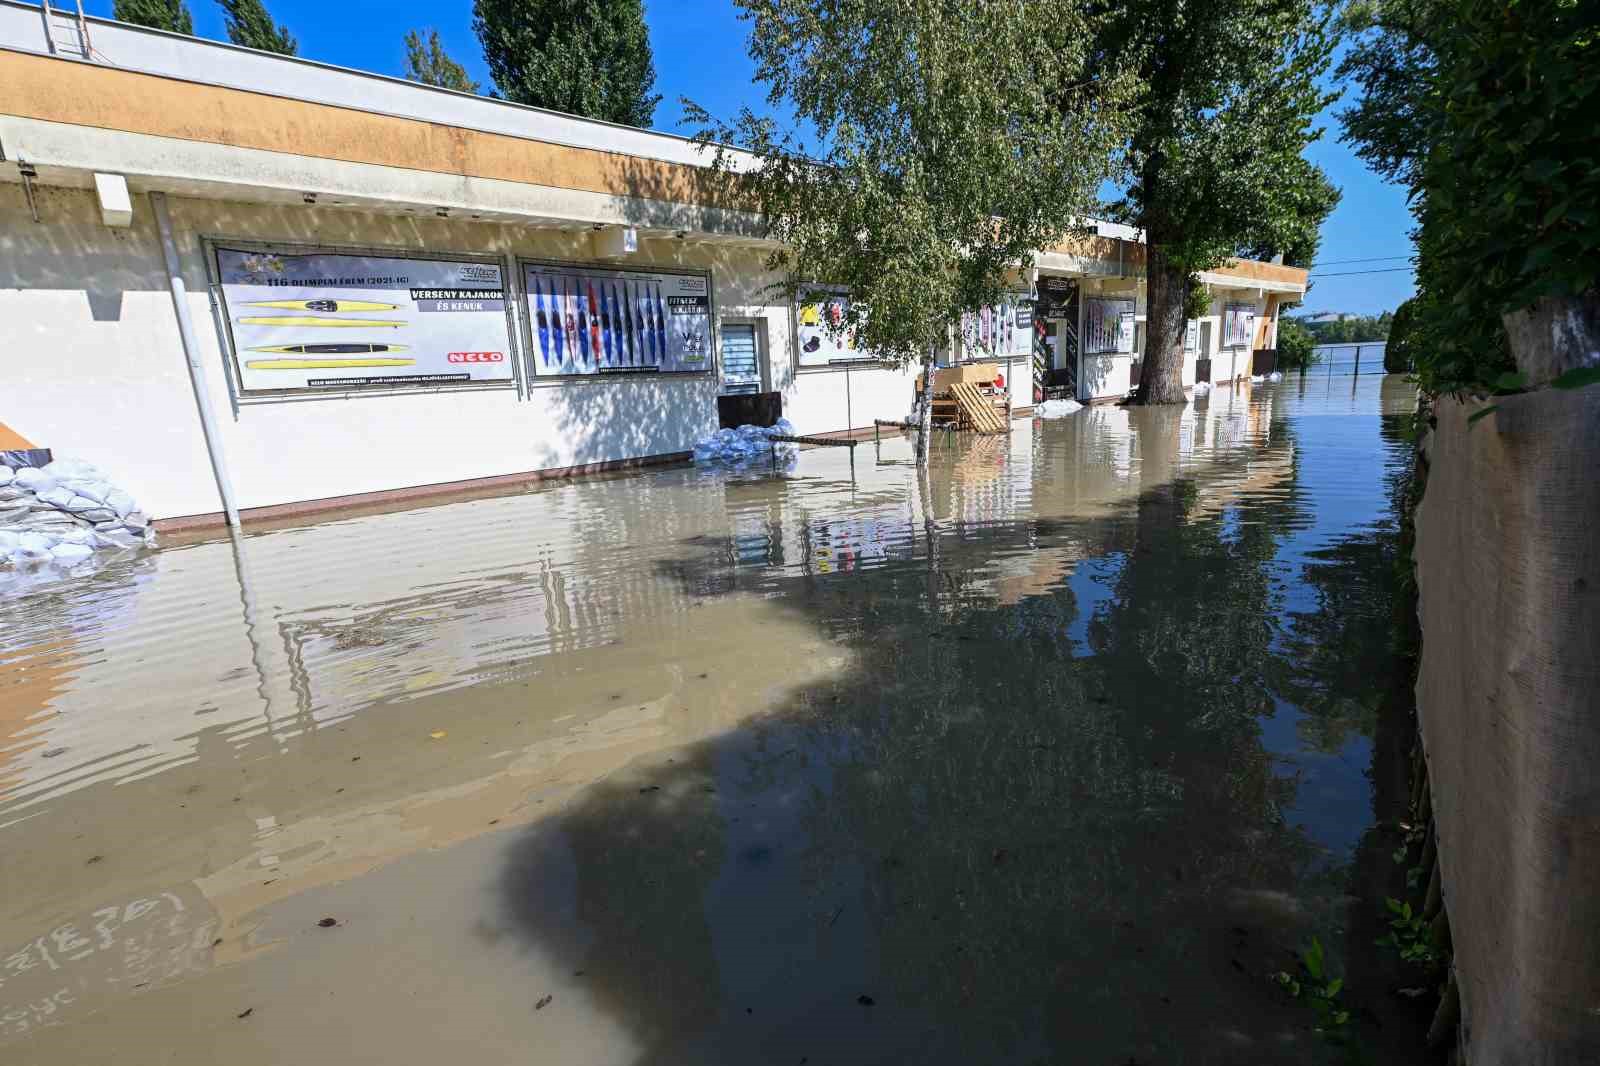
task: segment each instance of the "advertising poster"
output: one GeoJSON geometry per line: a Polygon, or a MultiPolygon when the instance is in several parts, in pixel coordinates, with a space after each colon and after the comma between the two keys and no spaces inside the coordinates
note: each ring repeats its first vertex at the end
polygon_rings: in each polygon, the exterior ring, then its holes
{"type": "Polygon", "coordinates": [[[1197,351],[1199,346],[1199,321],[1194,319],[1188,319],[1185,328],[1184,350],[1188,352],[1197,351]]]}
{"type": "Polygon", "coordinates": [[[1253,326],[1254,308],[1248,304],[1228,304],[1225,309],[1223,347],[1243,347],[1250,344],[1253,326]]]}
{"type": "Polygon", "coordinates": [[[963,314],[958,329],[961,345],[960,357],[966,360],[1028,356],[1032,352],[1033,305],[1020,296],[1008,296],[998,304],[963,314]]]}
{"type": "Polygon", "coordinates": [[[825,366],[840,362],[870,360],[874,356],[857,347],[855,331],[844,326],[851,306],[850,297],[843,293],[835,293],[813,302],[799,304],[797,311],[797,325],[800,366],[825,366]]]}
{"type": "Polygon", "coordinates": [[[1076,321],[1076,312],[1074,302],[1078,295],[1078,283],[1076,279],[1056,276],[1043,276],[1037,281],[1038,299],[1034,310],[1037,318],[1044,320],[1065,318],[1076,321]]]}
{"type": "Polygon", "coordinates": [[[538,376],[585,375],[630,372],[698,372],[712,368],[712,337],[709,281],[705,275],[666,273],[542,264],[523,264],[524,295],[532,337],[531,361],[538,376]]]}
{"type": "Polygon", "coordinates": [[[219,246],[216,250],[217,267],[240,386],[245,391],[396,386],[422,386],[512,380],[514,371],[501,268],[494,264],[340,253],[246,250],[219,246]]]}
{"type": "Polygon", "coordinates": [[[1106,298],[1092,297],[1084,300],[1084,332],[1083,351],[1088,354],[1115,353],[1130,353],[1134,350],[1135,328],[1135,301],[1131,298],[1106,298]]]}

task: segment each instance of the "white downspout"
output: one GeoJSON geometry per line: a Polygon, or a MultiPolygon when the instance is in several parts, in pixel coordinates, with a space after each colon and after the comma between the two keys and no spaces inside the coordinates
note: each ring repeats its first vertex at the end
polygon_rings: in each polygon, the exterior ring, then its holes
{"type": "Polygon", "coordinates": [[[209,402],[207,380],[189,310],[177,247],[173,237],[165,193],[151,191],[149,198],[153,208],[162,245],[171,296],[209,458],[228,524],[235,529],[241,528],[230,479],[226,468],[220,439],[209,402]]]}

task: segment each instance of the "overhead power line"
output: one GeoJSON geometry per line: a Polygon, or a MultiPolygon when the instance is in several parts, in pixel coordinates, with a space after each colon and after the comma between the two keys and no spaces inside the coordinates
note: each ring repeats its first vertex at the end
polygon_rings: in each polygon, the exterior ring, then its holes
{"type": "Polygon", "coordinates": [[[1333,260],[1314,263],[1311,268],[1335,265],[1344,265],[1356,263],[1377,262],[1412,258],[1412,254],[1376,257],[1333,260]]]}
{"type": "Polygon", "coordinates": [[[1308,276],[1315,278],[1323,278],[1360,275],[1394,272],[1414,272],[1415,267],[1382,268],[1344,272],[1326,273],[1313,273],[1308,276]]]}

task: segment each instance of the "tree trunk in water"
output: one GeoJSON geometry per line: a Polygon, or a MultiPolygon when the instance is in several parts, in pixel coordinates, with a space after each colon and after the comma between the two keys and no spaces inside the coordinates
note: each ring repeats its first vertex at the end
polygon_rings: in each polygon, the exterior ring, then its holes
{"type": "Polygon", "coordinates": [[[1173,404],[1185,402],[1182,380],[1183,360],[1184,306],[1188,277],[1184,271],[1171,263],[1152,232],[1148,235],[1147,306],[1146,335],[1141,380],[1133,401],[1138,404],[1173,404]]]}
{"type": "Polygon", "coordinates": [[[1569,370],[1600,365],[1600,290],[1592,289],[1576,296],[1543,298],[1529,308],[1504,314],[1502,318],[1518,370],[1527,376],[1529,388],[1545,385],[1569,370]]]}
{"type": "Polygon", "coordinates": [[[931,430],[931,414],[933,398],[933,387],[934,357],[931,350],[923,359],[923,386],[918,417],[920,427],[917,433],[916,456],[919,462],[925,464],[927,460],[931,430]]]}

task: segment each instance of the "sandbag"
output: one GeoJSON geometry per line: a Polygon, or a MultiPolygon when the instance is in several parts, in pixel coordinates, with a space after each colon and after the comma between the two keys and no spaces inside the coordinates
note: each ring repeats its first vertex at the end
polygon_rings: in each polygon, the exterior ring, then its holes
{"type": "Polygon", "coordinates": [[[1035,406],[1033,413],[1037,418],[1051,419],[1064,417],[1082,409],[1083,405],[1075,400],[1067,399],[1055,399],[1045,401],[1035,406]]]}
{"type": "Polygon", "coordinates": [[[20,487],[36,495],[41,495],[55,489],[59,484],[58,480],[42,469],[29,467],[18,470],[14,477],[14,482],[20,487]]]}

